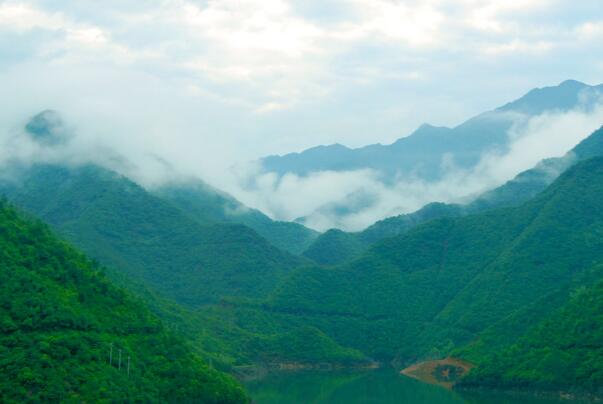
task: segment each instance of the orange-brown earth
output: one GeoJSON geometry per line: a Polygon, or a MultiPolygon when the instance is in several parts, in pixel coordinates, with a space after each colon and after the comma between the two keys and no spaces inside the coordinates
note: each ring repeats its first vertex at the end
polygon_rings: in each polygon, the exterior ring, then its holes
{"type": "Polygon", "coordinates": [[[458,359],[449,357],[444,359],[438,360],[427,361],[414,364],[402,370],[400,373],[406,376],[428,383],[441,386],[447,388],[452,388],[456,382],[460,380],[470,369],[474,367],[471,363],[458,359]]]}

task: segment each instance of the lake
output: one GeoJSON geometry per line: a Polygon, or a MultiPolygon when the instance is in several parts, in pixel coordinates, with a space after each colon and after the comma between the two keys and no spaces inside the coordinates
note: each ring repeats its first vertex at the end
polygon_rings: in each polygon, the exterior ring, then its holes
{"type": "Polygon", "coordinates": [[[273,373],[262,379],[245,383],[255,403],[260,404],[298,404],[366,404],[370,403],[389,404],[397,403],[412,404],[545,404],[568,403],[568,401],[503,396],[498,394],[461,394],[441,387],[426,384],[399,374],[392,369],[382,369],[373,371],[308,371],[273,373]]]}

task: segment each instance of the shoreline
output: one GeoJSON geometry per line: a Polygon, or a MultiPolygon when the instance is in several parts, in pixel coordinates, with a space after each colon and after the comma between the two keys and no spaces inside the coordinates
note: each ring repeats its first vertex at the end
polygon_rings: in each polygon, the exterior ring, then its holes
{"type": "Polygon", "coordinates": [[[457,358],[449,357],[444,359],[419,362],[402,369],[399,373],[402,375],[418,380],[422,382],[443,387],[451,390],[457,382],[468,372],[476,366],[468,362],[457,358]]]}
{"type": "Polygon", "coordinates": [[[294,362],[276,362],[270,363],[255,364],[233,368],[232,374],[239,380],[244,381],[259,380],[271,373],[291,373],[309,371],[315,371],[328,372],[344,370],[370,371],[383,368],[383,364],[376,362],[370,362],[362,364],[352,365],[348,365],[326,362],[316,363],[294,362]]]}
{"type": "MultiPolygon", "coordinates": [[[[599,402],[603,401],[603,397],[589,392],[561,390],[555,391],[551,390],[525,389],[505,389],[485,387],[456,386],[462,379],[475,365],[461,359],[449,357],[444,359],[419,362],[411,365],[400,371],[400,374],[414,379],[424,383],[440,386],[449,390],[455,391],[461,394],[480,396],[481,395],[498,394],[511,397],[529,397],[568,401],[576,401],[586,403],[599,402]],[[454,378],[446,377],[442,378],[442,369],[449,370],[456,367],[457,370],[454,378]]],[[[449,375],[449,373],[444,372],[444,376],[449,375]]]]}
{"type": "Polygon", "coordinates": [[[536,389],[532,390],[528,389],[505,389],[482,387],[454,387],[453,390],[461,394],[465,394],[471,396],[477,396],[495,393],[510,397],[537,398],[548,399],[572,402],[587,403],[599,402],[603,401],[603,396],[598,395],[586,392],[572,392],[560,390],[556,391],[550,390],[540,390],[536,389]]]}

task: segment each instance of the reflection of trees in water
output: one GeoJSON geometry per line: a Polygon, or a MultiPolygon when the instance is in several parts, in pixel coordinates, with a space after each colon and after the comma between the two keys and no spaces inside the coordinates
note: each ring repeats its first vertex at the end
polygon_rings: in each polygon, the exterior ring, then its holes
{"type": "Polygon", "coordinates": [[[269,375],[266,379],[250,383],[246,387],[257,404],[296,403],[329,404],[342,404],[371,403],[390,404],[399,403],[412,404],[416,403],[453,404],[463,404],[464,402],[456,393],[436,386],[426,384],[400,375],[394,369],[382,369],[373,371],[299,372],[291,372],[269,375]]]}

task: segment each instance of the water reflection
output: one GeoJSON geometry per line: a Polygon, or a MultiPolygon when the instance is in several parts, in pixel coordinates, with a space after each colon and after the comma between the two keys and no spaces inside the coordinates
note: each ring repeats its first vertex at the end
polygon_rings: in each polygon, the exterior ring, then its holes
{"type": "Polygon", "coordinates": [[[428,385],[407,377],[401,376],[391,369],[373,371],[308,372],[274,373],[261,380],[248,383],[246,387],[257,404],[299,404],[368,404],[372,403],[387,404],[399,403],[412,404],[551,404],[569,401],[552,400],[537,398],[510,397],[498,394],[462,394],[436,386],[428,385]]]}

